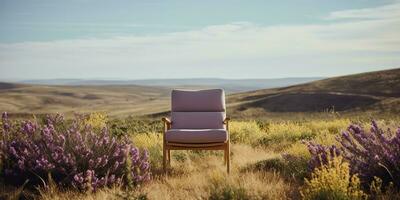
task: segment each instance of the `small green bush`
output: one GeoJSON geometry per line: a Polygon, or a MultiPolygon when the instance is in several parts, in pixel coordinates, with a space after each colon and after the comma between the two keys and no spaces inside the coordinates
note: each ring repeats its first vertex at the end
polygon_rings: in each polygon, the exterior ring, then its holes
{"type": "Polygon", "coordinates": [[[119,136],[130,135],[148,133],[158,133],[162,132],[163,128],[163,124],[162,124],[161,120],[145,120],[147,119],[142,120],[136,119],[132,117],[127,117],[129,118],[121,119],[114,119],[108,122],[108,127],[110,127],[110,132],[114,135],[119,136]]]}
{"type": "Polygon", "coordinates": [[[229,177],[224,177],[219,174],[214,174],[210,181],[210,193],[208,199],[213,200],[232,200],[241,199],[245,200],[248,199],[252,199],[250,195],[243,186],[239,184],[235,184],[229,177]]]}
{"type": "Polygon", "coordinates": [[[209,199],[212,200],[238,200],[238,199],[242,200],[251,199],[251,196],[248,194],[247,193],[245,189],[243,188],[232,185],[222,185],[224,186],[218,185],[220,186],[214,186],[215,188],[211,191],[209,199]]]}
{"type": "Polygon", "coordinates": [[[238,122],[234,121],[230,123],[229,131],[230,133],[230,140],[234,143],[240,143],[253,144],[261,137],[263,133],[256,122],[255,121],[245,122],[238,122]]]}
{"type": "Polygon", "coordinates": [[[294,178],[298,180],[302,180],[307,174],[307,168],[308,160],[307,158],[285,154],[285,155],[264,160],[260,161],[245,168],[245,170],[267,171],[271,171],[271,170],[279,172],[282,175],[287,179],[294,178]]]}
{"type": "Polygon", "coordinates": [[[317,134],[308,127],[300,124],[294,123],[275,123],[277,124],[273,124],[269,125],[268,132],[262,137],[258,139],[257,143],[262,146],[266,146],[283,143],[287,143],[288,144],[303,140],[309,140],[314,138],[317,134]]]}

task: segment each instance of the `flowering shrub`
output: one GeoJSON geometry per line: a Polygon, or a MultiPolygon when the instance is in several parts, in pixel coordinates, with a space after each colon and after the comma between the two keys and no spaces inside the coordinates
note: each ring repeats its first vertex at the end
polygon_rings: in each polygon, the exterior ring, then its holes
{"type": "Polygon", "coordinates": [[[360,189],[360,181],[356,174],[352,176],[350,174],[349,164],[343,161],[342,157],[338,156],[328,160],[327,164],[322,164],[319,168],[315,168],[314,172],[312,174],[310,179],[305,179],[305,184],[301,191],[301,195],[303,199],[331,199],[329,200],[344,199],[352,200],[359,199],[366,199],[367,195],[360,189]]]}
{"type": "Polygon", "coordinates": [[[351,169],[351,173],[358,173],[360,178],[363,183],[370,184],[376,176],[381,179],[384,185],[388,185],[392,181],[396,188],[400,188],[400,127],[395,134],[389,129],[386,132],[379,128],[376,122],[372,121],[370,132],[365,131],[362,127],[356,125],[352,125],[344,132],[338,140],[341,144],[343,148],[343,156],[350,161],[351,169]]]}
{"type": "Polygon", "coordinates": [[[329,158],[332,158],[333,153],[336,155],[341,155],[350,162],[351,174],[358,174],[358,175],[366,190],[376,177],[382,180],[383,186],[387,186],[392,182],[396,188],[400,189],[400,127],[395,134],[388,129],[386,132],[379,128],[376,122],[373,120],[370,132],[366,131],[361,127],[357,125],[350,125],[347,130],[343,132],[337,140],[341,145],[340,149],[334,145],[329,147],[307,142],[308,149],[311,154],[311,158],[309,162],[309,169],[311,170],[328,162],[329,158]]]}
{"type": "Polygon", "coordinates": [[[339,148],[334,145],[330,146],[325,146],[311,142],[307,142],[306,144],[311,155],[311,157],[308,164],[308,169],[311,173],[315,168],[319,168],[323,165],[325,165],[336,156],[340,156],[341,152],[339,148]]]}
{"type": "Polygon", "coordinates": [[[93,113],[90,113],[86,118],[84,121],[85,124],[90,125],[93,129],[97,129],[100,130],[105,127],[106,127],[107,117],[108,116],[104,113],[97,112],[93,113]]]}
{"type": "Polygon", "coordinates": [[[95,133],[94,129],[82,122],[82,118],[76,117],[72,124],[65,123],[62,115],[48,116],[46,121],[43,125],[36,122],[28,121],[24,121],[20,123],[13,122],[8,119],[7,113],[3,113],[2,118],[2,122],[3,126],[0,133],[1,138],[0,143],[2,169],[0,174],[7,184],[19,185],[29,180],[28,184],[33,185],[41,184],[42,180],[46,181],[49,174],[57,184],[65,186],[72,186],[82,190],[90,189],[95,190],[96,188],[131,182],[136,185],[148,180],[150,176],[148,157],[147,151],[140,153],[138,148],[133,147],[131,142],[126,138],[118,139],[110,134],[105,127],[99,133],[95,133]],[[129,181],[127,177],[131,177],[129,181]]]}

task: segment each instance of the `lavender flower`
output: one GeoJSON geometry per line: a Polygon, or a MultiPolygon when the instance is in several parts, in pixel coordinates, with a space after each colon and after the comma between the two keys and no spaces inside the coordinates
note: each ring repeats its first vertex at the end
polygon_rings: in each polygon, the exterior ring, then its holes
{"type": "Polygon", "coordinates": [[[357,173],[364,184],[368,184],[374,180],[374,176],[378,177],[382,180],[384,184],[389,184],[389,182],[393,182],[397,188],[400,188],[400,133],[400,127],[395,135],[388,129],[386,132],[379,128],[378,124],[374,121],[372,121],[370,132],[366,132],[362,127],[351,125],[342,135],[338,140],[343,145],[344,155],[350,162],[351,170],[352,173],[357,173]]]}
{"type": "Polygon", "coordinates": [[[378,124],[373,120],[369,132],[365,131],[363,127],[353,124],[336,139],[341,145],[340,149],[335,146],[328,147],[312,143],[307,143],[310,152],[312,156],[309,162],[309,169],[313,169],[320,166],[322,163],[326,163],[332,153],[337,155],[341,155],[349,161],[352,175],[357,173],[366,189],[376,176],[381,179],[384,185],[388,185],[391,181],[399,190],[400,188],[400,127],[394,135],[389,128],[386,132],[379,128],[378,124]]]}
{"type": "Polygon", "coordinates": [[[65,123],[63,115],[48,116],[43,125],[36,122],[24,121],[21,124],[13,123],[8,119],[8,113],[3,113],[2,118],[3,126],[0,130],[0,161],[3,165],[0,174],[7,184],[20,185],[29,179],[28,184],[35,185],[42,184],[40,178],[46,180],[49,173],[56,183],[65,186],[71,186],[83,190],[89,189],[96,190],[97,188],[111,186],[117,184],[125,184],[124,179],[129,172],[136,185],[150,179],[150,168],[147,151],[141,152],[136,148],[132,146],[132,142],[127,138],[118,139],[108,133],[107,129],[96,132],[86,125],[78,115],[72,124],[65,123]],[[131,169],[127,170],[125,169],[127,158],[131,161],[131,169]]]}
{"type": "Polygon", "coordinates": [[[308,169],[310,172],[314,170],[315,169],[327,164],[329,160],[331,160],[336,156],[340,156],[342,153],[340,149],[334,145],[330,146],[325,146],[311,142],[306,142],[309,151],[312,156],[310,160],[309,159],[308,169]]]}

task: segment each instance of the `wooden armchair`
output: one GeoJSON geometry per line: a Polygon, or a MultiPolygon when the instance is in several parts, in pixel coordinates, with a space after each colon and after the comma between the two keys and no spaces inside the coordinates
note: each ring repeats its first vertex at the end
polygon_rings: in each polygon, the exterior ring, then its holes
{"type": "Polygon", "coordinates": [[[225,97],[223,89],[213,89],[211,90],[185,91],[186,90],[173,90],[171,96],[171,120],[167,118],[161,118],[164,123],[163,146],[163,169],[166,173],[167,162],[169,166],[171,161],[170,150],[224,150],[224,160],[229,174],[230,170],[230,154],[229,129],[229,118],[226,117],[225,106],[225,97]]]}

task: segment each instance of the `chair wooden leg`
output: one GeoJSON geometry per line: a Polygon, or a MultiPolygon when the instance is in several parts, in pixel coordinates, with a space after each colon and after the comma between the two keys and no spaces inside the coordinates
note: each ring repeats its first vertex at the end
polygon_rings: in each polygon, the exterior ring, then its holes
{"type": "Polygon", "coordinates": [[[167,160],[167,156],[166,153],[167,155],[167,151],[164,144],[163,153],[163,172],[166,173],[166,167],[167,161],[166,158],[167,160]]]}
{"type": "Polygon", "coordinates": [[[227,162],[227,149],[225,146],[224,153],[224,163],[226,166],[227,162]]]}
{"type": "Polygon", "coordinates": [[[168,156],[168,165],[171,166],[171,156],[169,148],[167,152],[168,156]]]}
{"type": "Polygon", "coordinates": [[[226,156],[227,164],[226,162],[227,166],[227,172],[229,175],[230,171],[230,143],[228,140],[226,150],[226,156]]]}

